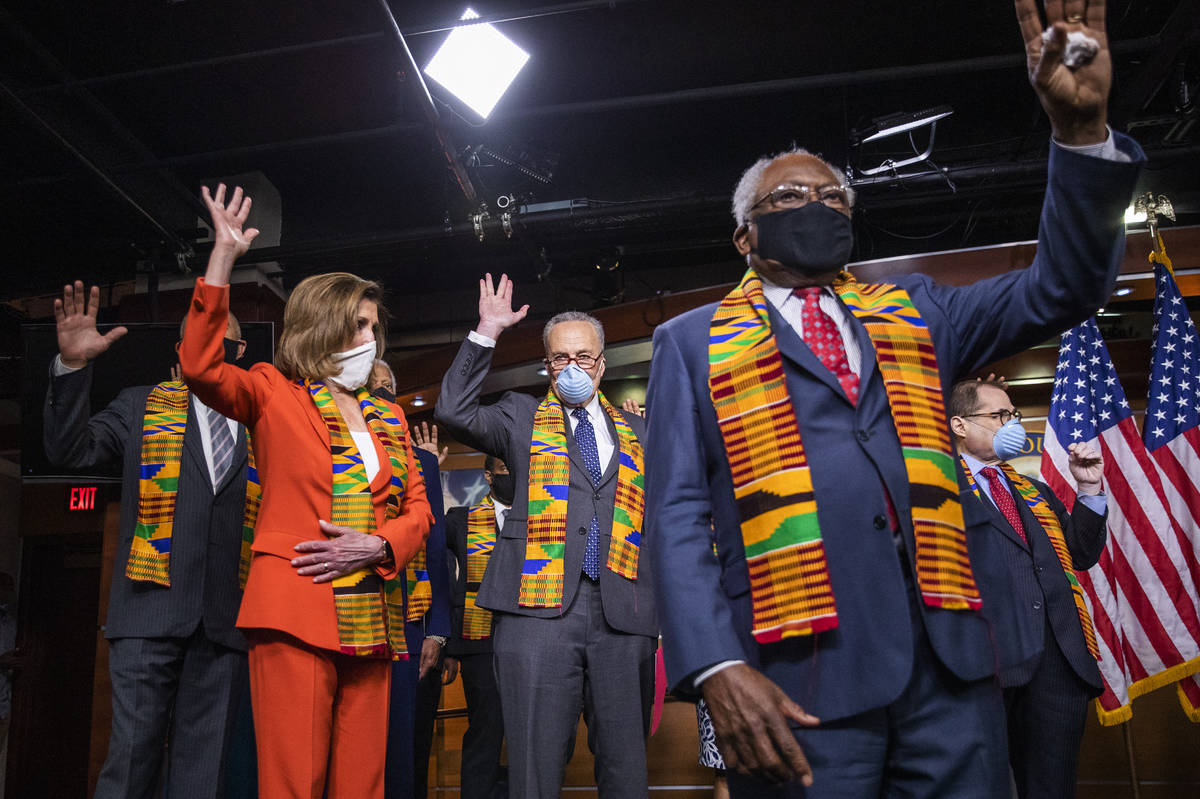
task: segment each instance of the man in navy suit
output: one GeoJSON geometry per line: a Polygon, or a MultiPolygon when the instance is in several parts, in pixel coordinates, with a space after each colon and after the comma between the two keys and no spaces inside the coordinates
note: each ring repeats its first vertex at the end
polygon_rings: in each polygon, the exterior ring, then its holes
{"type": "MultiPolygon", "coordinates": [[[[1112,78],[1101,7],[1074,2],[1048,9],[1053,31],[1045,41],[1034,0],[1016,0],[1034,87],[1053,127],[1048,179],[1036,257],[1031,267],[960,288],[941,286],[922,275],[898,277],[892,285],[858,285],[841,275],[850,254],[853,195],[840,172],[801,150],[761,160],[746,172],[734,193],[735,245],[750,267],[740,286],[720,305],[694,309],[656,330],[647,403],[652,418],[647,441],[647,529],[657,581],[666,664],[677,693],[702,695],[710,709],[735,796],[1008,796],[1009,787],[1002,705],[989,620],[977,613],[980,595],[1013,613],[1011,602],[991,588],[1005,581],[1004,563],[965,548],[991,521],[980,504],[960,503],[942,398],[958,377],[1042,341],[1093,313],[1109,296],[1124,250],[1123,215],[1144,157],[1136,143],[1107,129],[1105,105],[1112,78]],[[805,510],[795,552],[815,544],[816,558],[778,571],[762,560],[791,554],[769,523],[782,506],[805,510]],[[1069,30],[1096,38],[1096,58],[1072,71],[1061,62],[1069,30]],[[735,374],[721,371],[723,360],[741,357],[728,346],[749,330],[762,357],[735,374]],[[790,442],[740,423],[742,402],[767,408],[790,442]],[[759,625],[784,599],[798,596],[807,616],[785,615],[775,627],[759,625]],[[890,359],[898,339],[921,342],[919,363],[890,359]],[[771,491],[736,481],[732,463],[742,475],[748,466],[771,491]],[[800,463],[794,471],[762,469],[772,458],[800,463]],[[730,327],[726,302],[748,313],[730,327]],[[897,300],[892,307],[867,306],[882,295],[897,300]],[[923,450],[910,443],[923,436],[938,443],[923,450]],[[747,380],[764,390],[739,394],[747,380]],[[898,403],[900,397],[921,399],[920,407],[898,403]]],[[[1000,660],[1013,643],[999,635],[1000,660]]]]}
{"type": "Polygon", "coordinates": [[[964,493],[963,503],[976,501],[989,513],[991,539],[1000,545],[1009,576],[1007,591],[1015,599],[1017,654],[1000,675],[1008,721],[1009,757],[1020,799],[1069,799],[1075,796],[1079,745],[1084,732],[1088,700],[1103,691],[1101,676],[1087,640],[1092,634],[1090,618],[1078,606],[1079,588],[1065,567],[1086,571],[1098,561],[1106,542],[1106,500],[1100,489],[1104,466],[1099,452],[1087,444],[1070,444],[1068,464],[1078,493],[1071,513],[1045,484],[1015,474],[1004,462],[1021,451],[1026,435],[1002,381],[966,380],[955,385],[948,403],[950,426],[969,478],[971,498],[964,493]],[[1033,489],[1044,503],[1040,521],[1021,492],[1033,489]],[[1070,562],[1064,564],[1056,549],[1065,553],[1070,562]]]}

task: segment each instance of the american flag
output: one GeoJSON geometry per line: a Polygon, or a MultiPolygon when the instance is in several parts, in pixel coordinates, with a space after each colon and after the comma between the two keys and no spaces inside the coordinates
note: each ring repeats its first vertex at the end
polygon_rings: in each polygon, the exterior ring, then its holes
{"type": "MultiPolygon", "coordinates": [[[[1200,561],[1197,551],[1200,540],[1200,393],[1200,348],[1196,328],[1163,253],[1155,253],[1154,344],[1146,416],[1143,426],[1143,440],[1159,471],[1172,515],[1192,544],[1189,566],[1194,569],[1200,561]]],[[[1178,688],[1182,704],[1192,721],[1200,721],[1200,677],[1195,676],[1181,681],[1178,688]]],[[[1193,581],[1200,585],[1200,577],[1193,571],[1193,581]]]]}
{"type": "Polygon", "coordinates": [[[1100,652],[1099,667],[1106,686],[1097,707],[1101,724],[1118,724],[1131,717],[1130,701],[1140,695],[1200,671],[1200,601],[1195,590],[1200,574],[1195,568],[1191,543],[1171,515],[1157,468],[1139,435],[1130,407],[1096,322],[1090,319],[1062,335],[1041,463],[1041,475],[1069,509],[1074,503],[1075,485],[1068,468],[1067,446],[1072,443],[1090,443],[1101,450],[1104,460],[1104,486],[1108,499],[1108,536],[1105,550],[1096,566],[1079,576],[1095,626],[1100,652]]]}

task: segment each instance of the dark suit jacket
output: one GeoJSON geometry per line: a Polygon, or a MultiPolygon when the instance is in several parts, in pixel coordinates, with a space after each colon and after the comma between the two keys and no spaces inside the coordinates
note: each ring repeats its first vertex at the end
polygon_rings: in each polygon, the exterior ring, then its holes
{"type": "MultiPolygon", "coordinates": [[[[600,533],[600,587],[606,621],[619,631],[650,636],[659,634],[653,591],[652,536],[642,533],[637,580],[628,580],[605,567],[612,526],[618,458],[615,452],[597,488],[593,488],[568,424],[566,440],[571,463],[569,485],[562,607],[541,608],[523,607],[518,604],[521,576],[525,557],[530,449],[534,417],[540,400],[528,395],[508,391],[494,406],[479,405],[480,388],[490,366],[493,348],[464,341],[444,380],[434,415],[458,440],[482,452],[502,458],[515,477],[516,489],[513,505],[500,532],[476,602],[489,610],[546,618],[560,615],[571,603],[578,588],[587,533],[593,514],[598,517],[600,533]]],[[[642,417],[621,411],[637,436],[644,441],[645,427],[642,417]]],[[[618,439],[611,420],[606,420],[615,446],[618,439]]]]}
{"type": "Polygon", "coordinates": [[[462,638],[462,631],[467,585],[467,559],[468,507],[460,506],[447,511],[446,522],[447,534],[446,538],[449,551],[458,565],[457,576],[452,589],[452,624],[453,634],[447,648],[447,655],[458,656],[493,652],[492,637],[470,640],[462,638]]]}
{"type": "MultiPolygon", "coordinates": [[[[1015,623],[1015,631],[1002,637],[1016,640],[1016,645],[1003,661],[1000,676],[1003,687],[1023,685],[1031,679],[1043,655],[1046,638],[1045,626],[1048,622],[1059,647],[1077,675],[1099,696],[1103,688],[1097,664],[1087,649],[1070,586],[1047,535],[1025,503],[1013,492],[1029,544],[1023,540],[993,503],[985,497],[977,497],[968,489],[961,493],[961,502],[981,506],[987,513],[993,539],[999,542],[1009,580],[1009,589],[1015,611],[1006,623],[1015,623]]],[[[1034,484],[1057,516],[1075,569],[1085,570],[1096,564],[1104,549],[1106,540],[1106,516],[1098,514],[1077,499],[1071,514],[1049,487],[1034,479],[1034,484]]]]}
{"type": "Polygon", "coordinates": [[[43,436],[47,456],[53,463],[83,469],[113,460],[123,460],[120,538],[116,552],[105,634],[107,638],[144,637],[187,637],[202,621],[207,637],[224,646],[245,650],[247,644],[234,625],[242,595],[238,580],[246,481],[246,443],[244,427],[238,427],[233,464],[215,495],[204,455],[200,433],[194,424],[194,406],[190,403],[182,453],[169,568],[170,588],[130,580],[124,575],[137,518],[143,418],[150,385],[123,390],[103,411],[91,417],[89,399],[92,365],[52,379],[46,399],[43,436]]]}
{"type": "MultiPolygon", "coordinates": [[[[858,406],[851,406],[834,377],[771,306],[770,319],[783,359],[785,377],[809,462],[839,622],[834,630],[760,646],[752,639],[750,583],[728,462],[708,387],[708,332],[715,304],[673,318],[656,329],[647,402],[652,417],[647,440],[647,525],[659,588],[665,661],[672,683],[687,691],[696,672],[724,660],[741,659],[760,669],[809,711],[828,722],[889,704],[901,694],[913,667],[914,635],[902,567],[915,574],[909,483],[896,431],[870,340],[860,322],[850,317],[863,356],[858,406]],[[901,554],[888,529],[885,486],[901,519],[901,554]],[[718,559],[710,554],[715,533],[718,559]]],[[[1033,345],[1087,317],[1108,298],[1124,251],[1122,213],[1139,174],[1141,151],[1131,139],[1114,134],[1135,163],[1103,161],[1053,147],[1037,255],[1031,267],[962,287],[942,287],[923,275],[897,276],[893,281],[906,289],[928,326],[937,353],[944,392],[962,375],[1033,345]]],[[[977,613],[929,607],[918,601],[920,616],[936,656],[958,679],[977,680],[997,671],[988,622],[977,613]]],[[[985,603],[1005,603],[1003,560],[975,552],[977,540],[988,548],[988,516],[977,504],[964,507],[967,541],[985,603]]]]}
{"type": "Polygon", "coordinates": [[[452,633],[451,618],[451,589],[447,561],[447,546],[444,507],[437,456],[433,453],[416,446],[413,450],[420,463],[426,480],[426,495],[434,518],[426,544],[426,566],[429,576],[432,594],[432,604],[422,620],[422,640],[408,641],[409,651],[419,653],[424,637],[435,635],[450,637],[452,633]]]}

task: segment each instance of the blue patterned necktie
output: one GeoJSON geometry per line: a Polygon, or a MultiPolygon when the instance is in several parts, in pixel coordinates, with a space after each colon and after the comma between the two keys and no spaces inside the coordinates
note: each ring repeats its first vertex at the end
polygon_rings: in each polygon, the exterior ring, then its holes
{"type": "MultiPolygon", "coordinates": [[[[598,488],[602,475],[594,429],[584,408],[574,408],[571,413],[577,421],[574,432],[574,436],[593,486],[598,488]]],[[[596,580],[599,576],[599,529],[597,517],[594,513],[589,528],[582,569],[591,579],[596,580]]]]}
{"type": "Polygon", "coordinates": [[[228,420],[215,409],[207,408],[215,479],[214,489],[221,484],[232,463],[232,453],[234,445],[234,440],[229,428],[228,420]]]}

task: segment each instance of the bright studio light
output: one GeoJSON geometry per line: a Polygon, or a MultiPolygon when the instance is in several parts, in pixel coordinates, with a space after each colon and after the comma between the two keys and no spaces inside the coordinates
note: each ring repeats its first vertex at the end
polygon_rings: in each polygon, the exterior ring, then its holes
{"type": "MultiPolygon", "coordinates": [[[[488,22],[455,27],[424,69],[425,74],[449,91],[483,118],[487,118],[503,94],[529,59],[529,55],[488,22]]],[[[468,7],[461,18],[465,20],[478,18],[478,14],[468,7]]]]}
{"type": "Polygon", "coordinates": [[[1124,223],[1127,225],[1138,224],[1146,222],[1148,218],[1147,212],[1143,209],[1138,209],[1132,204],[1126,208],[1124,216],[1124,223]]]}

